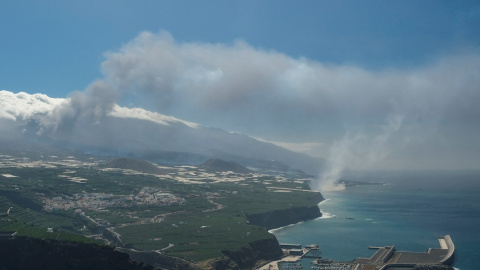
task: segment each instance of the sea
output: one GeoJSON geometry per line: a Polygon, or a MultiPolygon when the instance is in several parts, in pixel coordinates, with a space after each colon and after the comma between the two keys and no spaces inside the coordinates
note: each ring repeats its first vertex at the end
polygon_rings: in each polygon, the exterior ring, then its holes
{"type": "MultiPolygon", "coordinates": [[[[343,180],[379,183],[375,185],[361,185],[347,186],[345,190],[321,192],[326,199],[318,205],[322,213],[321,218],[276,229],[271,231],[277,238],[280,243],[299,244],[305,245],[314,244],[319,245],[319,255],[324,258],[340,261],[350,261],[359,257],[370,257],[376,252],[368,246],[395,246],[398,251],[424,252],[429,248],[439,248],[438,236],[450,235],[456,248],[453,265],[455,269],[468,270],[480,269],[480,171],[419,171],[396,172],[351,172],[344,175],[343,180]]],[[[311,269],[313,259],[302,259],[303,269],[311,269]]]]}

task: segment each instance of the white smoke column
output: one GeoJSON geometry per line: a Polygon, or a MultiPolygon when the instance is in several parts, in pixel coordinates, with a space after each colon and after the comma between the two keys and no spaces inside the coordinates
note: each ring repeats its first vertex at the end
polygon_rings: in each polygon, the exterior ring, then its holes
{"type": "Polygon", "coordinates": [[[58,133],[65,135],[64,132],[68,133],[73,132],[78,128],[82,129],[85,125],[94,124],[100,124],[102,120],[112,109],[119,96],[118,91],[110,84],[103,80],[98,80],[90,84],[85,91],[76,91],[71,93],[69,98],[59,104],[50,112],[46,115],[42,116],[38,119],[40,126],[39,134],[49,134],[53,136],[58,133]]]}
{"type": "Polygon", "coordinates": [[[320,175],[314,188],[320,191],[326,191],[341,190],[346,187],[337,184],[337,181],[341,178],[343,171],[346,167],[348,163],[348,161],[352,159],[352,154],[350,150],[352,145],[356,140],[351,138],[347,133],[340,141],[336,141],[330,149],[330,152],[328,160],[328,166],[320,175]]]}
{"type": "Polygon", "coordinates": [[[354,134],[348,133],[344,135],[340,141],[336,141],[330,149],[328,159],[329,163],[327,167],[319,176],[316,180],[313,188],[320,191],[336,191],[345,189],[344,185],[338,183],[345,169],[349,167],[353,167],[357,169],[365,169],[386,158],[390,152],[401,145],[397,143],[395,147],[390,144],[390,140],[400,129],[404,121],[402,115],[395,114],[387,117],[386,123],[381,129],[379,133],[373,136],[369,135],[365,132],[358,132],[354,134]]]}

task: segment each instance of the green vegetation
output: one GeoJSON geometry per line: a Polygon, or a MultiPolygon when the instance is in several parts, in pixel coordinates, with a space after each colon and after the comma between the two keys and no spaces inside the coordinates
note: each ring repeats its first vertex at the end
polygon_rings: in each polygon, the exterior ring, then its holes
{"type": "Polygon", "coordinates": [[[101,242],[94,240],[78,234],[73,233],[63,230],[55,230],[51,232],[47,232],[47,228],[38,227],[33,225],[28,225],[19,221],[6,218],[2,218],[4,219],[0,219],[0,231],[10,231],[17,232],[15,236],[31,237],[36,238],[47,240],[49,239],[54,240],[70,242],[75,242],[95,244],[102,244],[101,242]]]}
{"type": "Polygon", "coordinates": [[[186,213],[182,213],[168,218],[165,222],[118,228],[116,231],[122,235],[122,239],[129,243],[133,243],[135,247],[145,250],[154,250],[168,247],[170,243],[174,245],[170,248],[166,249],[165,252],[172,255],[185,258],[196,261],[222,256],[221,250],[238,250],[244,247],[248,247],[249,242],[273,237],[263,228],[246,224],[244,218],[234,217],[227,218],[215,215],[202,215],[190,216],[186,213]]]}
{"type": "Polygon", "coordinates": [[[0,225],[0,231],[16,230],[21,235],[48,239],[52,238],[70,241],[95,241],[83,236],[95,235],[107,242],[132,247],[138,250],[160,250],[167,254],[196,262],[223,256],[222,250],[236,251],[249,248],[252,242],[275,238],[264,228],[249,224],[246,219],[247,215],[263,213],[279,210],[317,205],[319,193],[311,192],[298,176],[275,176],[257,173],[239,174],[231,172],[213,172],[194,167],[172,167],[160,169],[166,174],[158,175],[145,174],[116,169],[103,169],[105,161],[89,159],[87,163],[70,158],[67,163],[64,159],[49,160],[48,166],[32,166],[26,167],[0,166],[0,212],[3,216],[0,225]],[[47,233],[46,227],[54,228],[54,233],[47,233]],[[9,215],[3,214],[12,206],[9,215]]]}

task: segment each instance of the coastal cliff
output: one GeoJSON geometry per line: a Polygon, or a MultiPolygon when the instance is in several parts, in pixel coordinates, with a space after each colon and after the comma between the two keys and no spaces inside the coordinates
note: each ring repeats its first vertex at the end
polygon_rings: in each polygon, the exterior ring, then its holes
{"type": "Polygon", "coordinates": [[[271,212],[247,215],[247,219],[251,224],[260,226],[270,229],[278,228],[303,221],[314,219],[322,216],[319,208],[315,204],[315,206],[288,208],[290,209],[276,210],[271,212]]]}
{"type": "Polygon", "coordinates": [[[318,204],[319,203],[324,200],[324,197],[319,193],[311,198],[312,203],[313,204],[309,206],[295,207],[285,209],[277,210],[261,213],[251,214],[247,214],[246,217],[250,224],[264,227],[268,230],[285,226],[308,220],[311,220],[322,216],[318,204]]]}

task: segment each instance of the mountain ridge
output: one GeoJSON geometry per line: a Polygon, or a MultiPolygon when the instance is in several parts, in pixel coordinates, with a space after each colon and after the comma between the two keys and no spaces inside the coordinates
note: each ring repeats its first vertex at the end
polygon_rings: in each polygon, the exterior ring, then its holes
{"type": "Polygon", "coordinates": [[[116,158],[107,163],[106,166],[108,168],[115,168],[122,169],[133,170],[145,173],[158,174],[164,174],[168,173],[168,170],[163,169],[159,168],[155,165],[147,161],[128,158],[116,158]]]}
{"type": "MultiPolygon", "coordinates": [[[[145,159],[146,153],[161,152],[190,153],[202,162],[212,158],[219,158],[232,161],[249,160],[251,164],[266,162],[274,162],[281,167],[296,169],[315,175],[320,171],[324,163],[323,159],[313,158],[305,154],[294,152],[271,143],[258,140],[252,137],[242,134],[228,132],[218,128],[206,127],[170,116],[166,116],[139,108],[127,108],[116,105],[104,114],[97,115],[97,111],[81,113],[67,107],[69,99],[51,98],[43,94],[14,93],[3,90],[0,93],[0,119],[2,123],[1,132],[17,139],[22,138],[31,142],[40,142],[84,153],[103,152],[118,156],[132,156],[139,159],[145,159]]],[[[149,160],[156,159],[153,155],[149,160]]]]}

